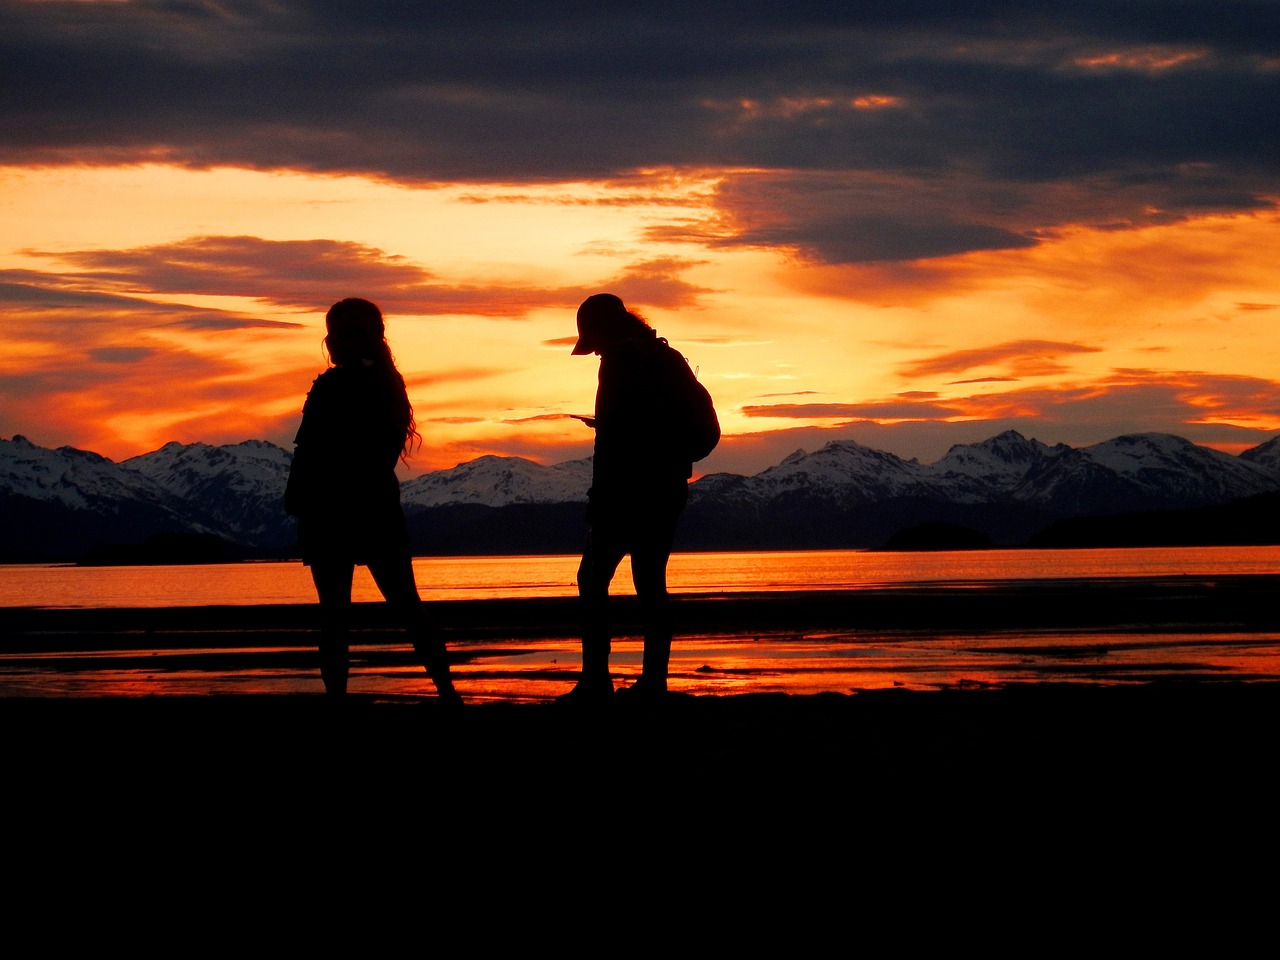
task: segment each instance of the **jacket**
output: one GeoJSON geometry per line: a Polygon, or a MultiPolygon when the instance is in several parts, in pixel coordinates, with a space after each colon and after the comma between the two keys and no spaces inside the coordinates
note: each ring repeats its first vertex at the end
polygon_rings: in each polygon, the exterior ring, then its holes
{"type": "Polygon", "coordinates": [[[305,564],[318,560],[366,563],[370,557],[410,551],[395,468],[404,445],[405,425],[397,421],[390,385],[377,369],[354,366],[331,367],[315,379],[305,401],[285,496],[285,511],[298,518],[299,547],[305,564]]]}
{"type": "Polygon", "coordinates": [[[665,349],[651,329],[638,336],[612,345],[601,352],[595,407],[596,430],[593,465],[592,500],[645,497],[647,491],[670,490],[674,483],[686,483],[692,475],[692,463],[682,455],[665,414],[664,399],[670,381],[660,351],[665,349]]]}

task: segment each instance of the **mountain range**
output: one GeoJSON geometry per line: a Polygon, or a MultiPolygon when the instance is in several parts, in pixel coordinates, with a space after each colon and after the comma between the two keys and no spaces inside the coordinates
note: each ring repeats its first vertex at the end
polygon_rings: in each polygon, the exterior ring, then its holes
{"type": "MultiPolygon", "coordinates": [[[[714,473],[693,482],[676,550],[745,550],[994,546],[1077,546],[1103,542],[1280,543],[1280,435],[1235,457],[1165,433],[1130,434],[1087,447],[1050,446],[1009,430],[980,443],[954,446],[935,463],[923,464],[847,441],[834,441],[814,452],[800,450],[754,476],[714,473]]],[[[290,557],[294,548],[294,523],[280,508],[292,454],[268,442],[253,440],[222,446],[170,442],[158,450],[119,462],[67,446],[48,450],[16,436],[0,442],[0,562],[193,562],[290,557]]],[[[453,468],[424,474],[401,483],[402,500],[417,553],[424,555],[576,554],[585,535],[584,505],[591,476],[591,458],[547,466],[519,457],[484,456],[453,468]]]]}

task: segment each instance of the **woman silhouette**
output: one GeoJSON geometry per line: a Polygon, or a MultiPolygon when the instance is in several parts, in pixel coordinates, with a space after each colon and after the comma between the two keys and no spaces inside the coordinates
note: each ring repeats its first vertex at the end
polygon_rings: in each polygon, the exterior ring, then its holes
{"type": "Polygon", "coordinates": [[[396,463],[420,442],[405,384],[386,342],[383,316],[377,305],[365,299],[349,298],[337,302],[327,311],[325,345],[332,365],[315,379],[306,398],[285,495],[285,511],[298,519],[298,545],[303,563],[310,568],[321,608],[320,669],[327,694],[345,695],[349,670],[348,634],[354,566],[366,565],[380,591],[402,625],[443,701],[462,702],[451,681],[445,643],[429,620],[416,588],[410,541],[401,505],[396,463]]]}

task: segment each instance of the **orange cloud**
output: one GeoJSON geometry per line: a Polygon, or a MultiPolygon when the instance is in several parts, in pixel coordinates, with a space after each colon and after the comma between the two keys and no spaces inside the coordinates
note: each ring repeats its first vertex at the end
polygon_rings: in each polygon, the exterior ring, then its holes
{"type": "Polygon", "coordinates": [[[1099,348],[1070,343],[1036,340],[1020,340],[983,347],[953,351],[940,355],[903,364],[898,369],[904,376],[913,378],[968,371],[977,367],[1004,366],[1026,375],[1037,375],[1060,372],[1064,367],[1054,359],[1060,354],[1097,353],[1099,348]]]}
{"type": "Polygon", "coordinates": [[[1116,70],[1133,71],[1156,74],[1168,71],[1205,60],[1209,55],[1208,50],[1197,48],[1177,48],[1154,46],[1136,47],[1104,53],[1082,54],[1072,58],[1071,64],[1077,67],[1094,70],[1116,70]]]}

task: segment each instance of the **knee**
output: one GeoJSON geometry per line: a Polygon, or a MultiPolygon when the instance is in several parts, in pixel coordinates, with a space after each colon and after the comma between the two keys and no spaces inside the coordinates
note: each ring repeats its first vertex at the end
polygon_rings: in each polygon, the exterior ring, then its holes
{"type": "Polygon", "coordinates": [[[580,580],[577,584],[578,596],[582,600],[594,602],[604,602],[608,596],[608,585],[595,582],[580,580]]]}

